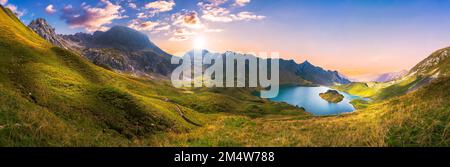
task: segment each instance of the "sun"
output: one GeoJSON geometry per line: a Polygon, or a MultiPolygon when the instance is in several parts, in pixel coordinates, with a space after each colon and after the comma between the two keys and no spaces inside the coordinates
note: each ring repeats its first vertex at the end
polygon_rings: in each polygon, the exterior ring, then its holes
{"type": "Polygon", "coordinates": [[[205,49],[206,45],[206,39],[204,37],[200,36],[199,36],[195,38],[194,39],[193,41],[194,49],[205,49]]]}

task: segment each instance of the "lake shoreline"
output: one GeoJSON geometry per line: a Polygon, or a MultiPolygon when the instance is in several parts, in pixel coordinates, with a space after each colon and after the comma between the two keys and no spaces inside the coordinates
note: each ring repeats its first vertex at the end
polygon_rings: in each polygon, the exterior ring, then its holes
{"type": "Polygon", "coordinates": [[[352,104],[350,102],[355,99],[364,99],[358,96],[352,95],[344,92],[338,91],[339,93],[343,94],[344,98],[342,102],[336,103],[331,103],[321,98],[320,94],[334,89],[324,86],[297,86],[290,84],[287,84],[280,86],[280,91],[278,96],[269,100],[276,102],[284,102],[290,105],[305,109],[305,111],[315,116],[321,117],[324,116],[339,116],[339,115],[352,113],[356,111],[356,107],[352,104]]]}

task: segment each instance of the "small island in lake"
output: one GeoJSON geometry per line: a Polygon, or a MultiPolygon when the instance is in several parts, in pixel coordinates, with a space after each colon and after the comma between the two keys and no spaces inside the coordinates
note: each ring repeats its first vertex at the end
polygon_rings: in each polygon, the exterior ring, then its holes
{"type": "Polygon", "coordinates": [[[329,90],[325,93],[321,93],[319,94],[321,98],[329,102],[334,103],[338,103],[342,101],[343,101],[344,97],[344,96],[337,91],[335,90],[329,90]]]}

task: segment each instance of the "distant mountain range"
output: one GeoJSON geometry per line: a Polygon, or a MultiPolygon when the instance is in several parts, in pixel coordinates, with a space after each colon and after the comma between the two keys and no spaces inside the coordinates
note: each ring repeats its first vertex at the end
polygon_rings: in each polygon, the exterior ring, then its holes
{"type": "MultiPolygon", "coordinates": [[[[310,63],[310,62],[306,61],[300,64],[297,64],[296,68],[291,70],[294,70],[296,74],[307,80],[317,84],[331,86],[329,85],[340,84],[348,84],[352,82],[337,71],[326,70],[320,67],[315,66],[310,63]]],[[[284,65],[284,61],[282,61],[282,66],[284,65]]]]}
{"type": "MultiPolygon", "coordinates": [[[[313,85],[324,85],[329,86],[337,84],[347,84],[352,82],[336,71],[324,70],[323,68],[312,65],[310,62],[306,61],[302,63],[298,64],[293,60],[289,60],[279,59],[280,75],[280,84],[292,84],[312,86],[313,85]]],[[[226,54],[229,54],[239,56],[249,56],[256,57],[253,55],[247,55],[230,51],[223,53],[212,53],[214,54],[218,54],[225,57],[226,54]]],[[[205,55],[212,52],[203,49],[202,54],[205,55]]],[[[194,51],[191,51],[187,53],[186,52],[185,56],[192,56],[194,51]]],[[[227,58],[223,58],[224,63],[227,58]]]]}
{"type": "Polygon", "coordinates": [[[380,75],[372,81],[379,82],[389,82],[394,80],[399,79],[403,77],[408,74],[409,71],[405,70],[401,70],[403,71],[389,73],[385,73],[380,75]]]}
{"type": "MultiPolygon", "coordinates": [[[[55,29],[48,24],[44,19],[36,19],[27,26],[48,41],[57,46],[75,51],[87,58],[97,65],[120,72],[131,73],[137,75],[159,76],[168,77],[176,66],[171,64],[170,60],[172,55],[168,54],[151,42],[147,35],[130,28],[121,26],[116,26],[105,32],[97,31],[92,34],[82,33],[77,33],[73,35],[59,35],[55,33],[55,29]]],[[[313,84],[330,86],[336,84],[346,84],[350,83],[349,79],[335,71],[326,70],[320,67],[315,66],[307,61],[298,64],[292,60],[286,60],[280,59],[280,82],[283,84],[290,84],[309,85],[313,84]]]]}

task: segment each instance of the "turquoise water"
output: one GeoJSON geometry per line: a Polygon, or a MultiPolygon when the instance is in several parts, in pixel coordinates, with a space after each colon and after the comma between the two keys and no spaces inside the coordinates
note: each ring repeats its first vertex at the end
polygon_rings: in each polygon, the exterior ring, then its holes
{"type": "Polygon", "coordinates": [[[343,92],[339,92],[345,97],[343,101],[339,103],[331,103],[323,99],[318,94],[323,93],[331,88],[325,87],[309,87],[291,86],[288,87],[280,87],[279,95],[275,98],[270,99],[273,101],[280,102],[285,102],[292,105],[305,108],[307,112],[320,116],[329,115],[336,115],[355,111],[354,106],[350,102],[351,100],[356,99],[363,99],[363,98],[345,93],[343,92]]]}

